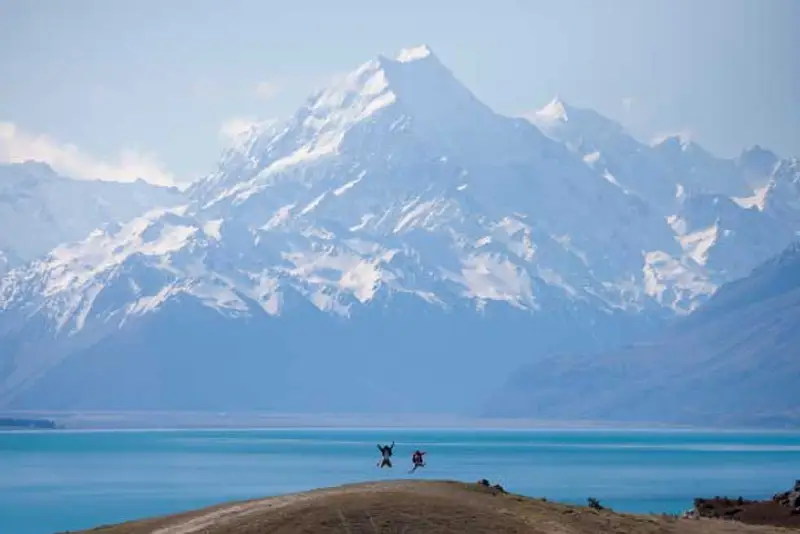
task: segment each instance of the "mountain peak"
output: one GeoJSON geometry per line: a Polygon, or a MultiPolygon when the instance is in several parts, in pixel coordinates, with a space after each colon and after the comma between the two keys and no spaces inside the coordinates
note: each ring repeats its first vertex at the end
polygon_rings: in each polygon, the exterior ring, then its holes
{"type": "MultiPolygon", "coordinates": [[[[485,136],[488,131],[499,128],[508,133],[510,126],[471,93],[434,54],[426,44],[401,50],[395,57],[378,55],[346,74],[338,76],[328,85],[309,96],[303,106],[287,119],[264,128],[250,129],[222,159],[220,171],[209,176],[192,189],[192,196],[207,201],[224,194],[238,183],[241,168],[261,168],[266,175],[342,153],[349,146],[357,146],[361,151],[367,142],[376,142],[375,131],[388,135],[403,131],[412,124],[417,136],[452,144],[453,137],[485,136]]],[[[508,150],[507,133],[492,138],[498,141],[495,150],[508,150]]],[[[489,154],[487,147],[483,146],[482,154],[489,154]]],[[[479,151],[469,149],[470,156],[479,151]]]]}
{"type": "Polygon", "coordinates": [[[571,150],[575,150],[587,156],[595,152],[603,153],[620,151],[628,153],[634,152],[639,149],[640,144],[629,135],[621,124],[589,108],[579,107],[569,104],[557,94],[548,104],[538,110],[524,116],[548,137],[561,143],[565,143],[571,150]]]}
{"type": "Polygon", "coordinates": [[[363,99],[372,100],[376,99],[380,102],[374,102],[371,112],[394,102],[398,96],[409,97],[409,93],[427,93],[428,98],[443,91],[459,91],[460,83],[456,81],[449,70],[438,59],[427,44],[402,49],[394,58],[381,55],[364,63],[311,98],[312,107],[321,105],[339,107],[349,107],[354,101],[363,99]]]}
{"type": "Polygon", "coordinates": [[[751,170],[767,174],[772,171],[779,160],[778,156],[769,150],[763,148],[759,145],[755,145],[741,152],[736,162],[741,166],[751,170]]]}
{"type": "Polygon", "coordinates": [[[27,159],[19,163],[7,163],[1,164],[5,167],[11,168],[22,171],[30,175],[34,175],[43,178],[48,178],[59,177],[47,162],[31,159],[27,159]]]}
{"type": "Polygon", "coordinates": [[[471,93],[434,54],[430,47],[424,45],[403,49],[393,58],[382,56],[364,63],[350,73],[310,99],[309,108],[313,119],[312,130],[318,125],[324,125],[326,131],[332,131],[335,123],[340,131],[367,118],[371,119],[388,108],[400,105],[404,116],[441,126],[443,121],[464,121],[465,113],[472,122],[494,114],[471,93]]]}
{"type": "Polygon", "coordinates": [[[569,122],[569,112],[572,108],[567,104],[566,104],[560,96],[557,95],[546,105],[534,113],[538,119],[552,121],[569,122]]]}
{"type": "Polygon", "coordinates": [[[694,149],[697,145],[690,139],[688,135],[681,133],[676,133],[657,137],[653,140],[652,147],[658,149],[685,152],[694,149]]]}
{"type": "Polygon", "coordinates": [[[402,63],[421,60],[428,58],[436,58],[429,46],[424,44],[418,46],[402,49],[396,57],[395,60],[402,63]]]}

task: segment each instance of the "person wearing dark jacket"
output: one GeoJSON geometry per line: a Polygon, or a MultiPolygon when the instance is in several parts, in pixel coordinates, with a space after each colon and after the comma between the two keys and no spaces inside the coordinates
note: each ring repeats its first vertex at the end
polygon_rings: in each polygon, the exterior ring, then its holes
{"type": "Polygon", "coordinates": [[[393,453],[393,448],[395,444],[394,440],[390,446],[385,446],[377,445],[378,448],[382,455],[382,459],[377,463],[378,467],[382,468],[386,466],[390,468],[392,467],[391,459],[390,459],[393,453]]]}
{"type": "Polygon", "coordinates": [[[426,453],[423,451],[417,450],[413,453],[412,458],[413,467],[409,473],[415,472],[417,468],[426,466],[423,457],[426,453]]]}

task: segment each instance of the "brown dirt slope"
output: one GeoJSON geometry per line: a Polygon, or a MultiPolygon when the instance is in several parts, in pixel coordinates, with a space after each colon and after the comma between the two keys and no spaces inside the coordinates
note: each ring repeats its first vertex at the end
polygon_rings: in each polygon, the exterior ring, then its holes
{"type": "Polygon", "coordinates": [[[751,524],[767,524],[796,529],[800,529],[800,515],[789,506],[773,500],[755,501],[717,497],[712,499],[695,499],[695,512],[702,517],[706,518],[729,519],[751,524]]]}
{"type": "Polygon", "coordinates": [[[227,504],[176,515],[96,528],[86,532],[97,534],[277,534],[440,533],[470,533],[595,534],[599,533],[662,534],[672,533],[699,534],[770,533],[786,532],[778,528],[748,525],[727,521],[704,519],[680,519],[658,516],[643,516],[593,510],[586,507],[557,504],[501,492],[475,484],[444,481],[393,481],[388,482],[356,484],[278,497],[227,504]]]}

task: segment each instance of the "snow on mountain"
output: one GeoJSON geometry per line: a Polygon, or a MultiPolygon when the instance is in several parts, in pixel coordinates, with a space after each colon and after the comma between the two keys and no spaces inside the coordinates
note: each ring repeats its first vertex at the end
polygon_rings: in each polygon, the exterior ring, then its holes
{"type": "Polygon", "coordinates": [[[557,98],[527,118],[552,139],[564,144],[568,149],[583,158],[584,162],[626,193],[636,195],[661,214],[671,213],[675,203],[676,181],[670,178],[668,169],[664,168],[651,147],[639,142],[624,130],[622,125],[592,110],[575,107],[557,98]]]}
{"type": "Polygon", "coordinates": [[[800,241],[759,266],[746,276],[721,287],[713,297],[693,314],[676,322],[649,343],[636,343],[601,354],[557,355],[532,361],[516,372],[487,405],[485,413],[498,417],[519,417],[560,420],[571,419],[726,426],[731,425],[759,425],[796,426],[800,420],[800,390],[796,386],[800,377],[800,361],[797,357],[800,333],[800,241]]]}
{"type": "MultiPolygon", "coordinates": [[[[313,301],[343,314],[349,297],[366,303],[380,286],[441,303],[454,299],[501,300],[523,308],[536,309],[535,285],[553,285],[555,291],[595,301],[609,309],[638,305],[623,295],[628,289],[599,284],[588,288],[582,278],[586,263],[607,254],[601,243],[622,232],[633,250],[613,260],[634,273],[641,268],[640,251],[650,243],[640,232],[649,229],[676,252],[668,227],[641,216],[642,205],[625,197],[526,122],[497,116],[463,87],[429,50],[404,51],[396,61],[382,57],[362,65],[339,84],[318,93],[281,128],[259,129],[239,145],[237,159],[227,154],[219,171],[191,190],[189,214],[197,218],[196,229],[213,223],[216,236],[224,235],[228,221],[250,232],[247,245],[269,256],[281,278],[296,278],[313,301]],[[566,216],[560,206],[573,201],[579,206],[566,216]],[[563,262],[574,263],[573,273],[559,272],[563,262]],[[338,276],[315,276],[318,270],[337,271],[338,276]],[[394,273],[394,264],[402,264],[404,273],[394,273]],[[446,288],[438,296],[432,288],[438,285],[446,288]],[[624,229],[632,221],[637,230],[624,229]]],[[[111,236],[107,248],[120,247],[111,236]]],[[[241,291],[251,291],[247,284],[235,286],[241,291]]]]}
{"type": "Polygon", "coordinates": [[[723,194],[727,196],[745,195],[753,190],[748,183],[734,161],[715,157],[695,142],[683,140],[675,135],[661,141],[651,148],[659,163],[668,173],[674,183],[680,183],[688,194],[723,194]]]}
{"type": "Polygon", "coordinates": [[[764,189],[761,211],[778,219],[787,221],[796,232],[800,232],[800,161],[796,158],[779,161],[774,168],[764,189]]]}
{"type": "Polygon", "coordinates": [[[62,245],[25,269],[13,270],[0,286],[0,406],[137,407],[239,407],[364,409],[363,396],[376,396],[398,409],[465,407],[470,394],[526,358],[559,347],[604,347],[633,335],[672,314],[688,312],[711,295],[750,252],[736,248],[772,229],[780,241],[780,217],[762,224],[762,215],[779,209],[747,210],[730,197],[754,192],[721,175],[730,167],[696,147],[643,146],[600,115],[552,102],[546,115],[552,128],[496,114],[466,89],[426,46],[403,51],[395,58],[377,57],[313,96],[290,118],[257,125],[222,155],[217,170],[188,189],[184,205],[154,210],[129,222],[97,230],[84,241],[62,245]],[[457,366],[460,381],[443,383],[441,378],[457,366]],[[137,384],[153,393],[148,401],[136,394],[137,384]],[[724,190],[706,193],[705,179],[724,190]],[[408,360],[425,363],[422,376],[408,360]],[[80,388],[92,380],[91,392],[80,388]]]}
{"type": "Polygon", "coordinates": [[[739,278],[749,273],[754,268],[754,261],[767,258],[777,253],[795,238],[795,226],[787,223],[785,218],[774,217],[771,213],[764,213],[756,206],[744,207],[734,199],[723,195],[699,194],[684,199],[675,215],[668,218],[685,253],[697,263],[707,268],[718,280],[727,281],[739,278]]]}
{"type": "Polygon", "coordinates": [[[141,182],[129,184],[109,182],[73,180],[59,175],[44,163],[28,162],[20,164],[0,164],[0,229],[0,253],[5,260],[0,259],[0,273],[4,272],[3,265],[18,266],[42,255],[61,243],[83,239],[93,230],[109,223],[131,219],[158,205],[170,205],[179,201],[180,195],[176,190],[154,186],[141,182]]]}
{"type": "Polygon", "coordinates": [[[340,85],[319,93],[271,140],[266,159],[261,151],[246,154],[263,169],[243,179],[236,173],[214,175],[215,189],[204,189],[197,205],[211,218],[229,216],[263,230],[293,232],[331,241],[354,233],[370,240],[403,240],[402,252],[413,239],[413,256],[428,264],[424,269],[446,282],[462,286],[460,294],[481,299],[494,292],[476,286],[504,282],[511,284],[496,297],[535,309],[532,287],[543,272],[559,272],[559,290],[587,299],[604,298],[612,309],[643,305],[627,296],[630,277],[641,276],[643,250],[658,242],[669,253],[680,253],[669,228],[660,220],[649,217],[641,200],[626,196],[524,121],[508,119],[494,114],[461,86],[434,56],[427,55],[420,66],[381,59],[364,64],[340,85]],[[629,247],[611,259],[602,243],[619,238],[629,247]],[[606,278],[590,287],[584,279],[588,262],[606,278]],[[320,149],[319,136],[333,140],[320,149]],[[273,147],[287,145],[288,157],[273,147]],[[566,262],[574,265],[565,272],[561,267],[566,262]],[[437,95],[427,103],[423,94],[437,95]]]}
{"type": "Polygon", "coordinates": [[[756,148],[735,161],[738,179],[751,184],[752,192],[746,196],[711,193],[682,194],[674,214],[668,219],[685,251],[711,270],[720,281],[725,282],[745,276],[759,263],[781,251],[800,234],[800,192],[796,160],[776,160],[771,153],[756,148]]]}
{"type": "Polygon", "coordinates": [[[780,170],[791,166],[791,160],[780,161],[775,154],[758,146],[745,151],[735,160],[716,158],[696,143],[671,135],[651,146],[637,141],[618,123],[590,110],[573,107],[557,98],[528,118],[551,138],[561,142],[628,195],[637,196],[666,219],[684,253],[671,259],[703,267],[707,281],[717,285],[745,275],[758,263],[782,250],[800,228],[796,218],[800,210],[800,191],[790,186],[791,178],[779,176],[793,173],[780,170]],[[775,206],[767,213],[762,213],[770,200],[775,206]]]}
{"type": "Polygon", "coordinates": [[[601,171],[606,171],[627,191],[638,195],[665,214],[670,214],[676,203],[677,185],[686,194],[723,194],[727,196],[748,195],[763,178],[764,167],[771,154],[757,147],[743,154],[739,161],[717,158],[696,143],[682,139],[678,136],[669,136],[650,146],[636,140],[618,123],[591,110],[574,107],[557,98],[528,118],[550,137],[563,143],[573,151],[581,155],[588,164],[601,171]]]}

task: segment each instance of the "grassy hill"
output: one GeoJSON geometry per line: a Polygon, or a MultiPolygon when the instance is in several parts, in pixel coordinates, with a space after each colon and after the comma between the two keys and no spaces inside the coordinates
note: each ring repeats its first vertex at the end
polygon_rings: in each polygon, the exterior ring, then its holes
{"type": "Polygon", "coordinates": [[[457,533],[461,534],[496,533],[587,534],[606,533],[629,534],[705,534],[770,533],[787,532],[777,528],[710,519],[679,519],[671,517],[624,514],[578,506],[566,505],[510,494],[483,485],[446,481],[394,481],[348,485],[271,498],[232,503],[181,514],[101,527],[86,532],[97,534],[251,534],[406,533],[457,533]]]}

